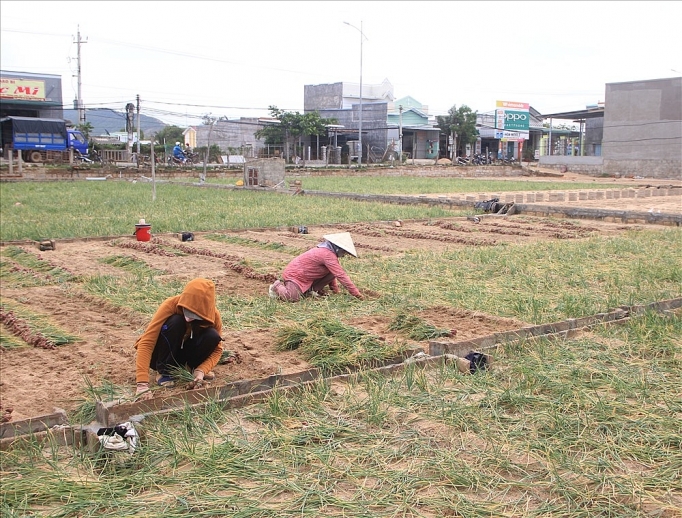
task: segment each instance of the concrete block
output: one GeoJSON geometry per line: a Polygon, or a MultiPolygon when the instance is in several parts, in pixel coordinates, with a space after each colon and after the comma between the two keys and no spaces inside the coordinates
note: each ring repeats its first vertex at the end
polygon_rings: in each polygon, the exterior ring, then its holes
{"type": "Polygon", "coordinates": [[[595,200],[596,198],[596,192],[592,191],[589,191],[588,194],[588,200],[595,200]]]}
{"type": "Polygon", "coordinates": [[[584,191],[580,191],[579,194],[579,200],[587,200],[588,198],[588,193],[584,191]]]}
{"type": "Polygon", "coordinates": [[[45,431],[55,426],[63,425],[67,423],[66,411],[57,408],[54,413],[41,415],[35,417],[22,420],[6,422],[0,424],[0,438],[3,439],[16,436],[40,432],[45,431]]]}
{"type": "Polygon", "coordinates": [[[566,193],[561,191],[559,191],[556,193],[557,197],[557,201],[561,201],[559,202],[565,201],[566,197],[566,193]]]}
{"type": "Polygon", "coordinates": [[[49,429],[0,439],[0,451],[6,451],[13,445],[21,444],[22,441],[36,442],[40,444],[46,444],[50,447],[73,446],[79,447],[84,444],[87,444],[84,432],[78,427],[75,428],[67,425],[55,425],[49,429]]]}
{"type": "Polygon", "coordinates": [[[543,202],[545,197],[543,192],[540,192],[536,193],[536,202],[543,202]]]}
{"type": "Polygon", "coordinates": [[[597,200],[601,200],[605,199],[605,192],[601,190],[600,191],[596,191],[596,198],[597,200]]]}
{"type": "Polygon", "coordinates": [[[529,203],[533,203],[535,200],[535,193],[527,193],[526,196],[526,202],[529,203]]]}

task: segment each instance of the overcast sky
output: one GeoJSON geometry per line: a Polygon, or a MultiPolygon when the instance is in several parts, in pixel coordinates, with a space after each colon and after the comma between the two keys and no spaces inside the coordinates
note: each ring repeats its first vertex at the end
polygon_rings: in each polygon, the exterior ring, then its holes
{"type": "Polygon", "coordinates": [[[376,85],[386,79],[393,85],[395,98],[410,96],[426,106],[431,115],[443,115],[453,106],[466,105],[479,112],[493,111],[497,100],[525,102],[544,114],[579,109],[603,101],[606,83],[682,76],[681,30],[682,2],[625,2],[363,1],[210,1],[115,1],[60,1],[0,0],[2,70],[61,75],[65,107],[71,107],[77,92],[77,32],[86,43],[81,46],[82,97],[86,106],[120,109],[140,95],[141,112],[181,126],[199,124],[201,115],[237,117],[268,115],[268,106],[303,112],[304,85],[343,82],[359,83],[376,85]]]}

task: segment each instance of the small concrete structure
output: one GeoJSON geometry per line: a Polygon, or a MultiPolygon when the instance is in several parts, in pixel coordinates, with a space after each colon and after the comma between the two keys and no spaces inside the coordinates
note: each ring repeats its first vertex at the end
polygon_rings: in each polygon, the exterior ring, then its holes
{"type": "Polygon", "coordinates": [[[247,187],[269,187],[273,188],[279,186],[283,186],[285,179],[285,163],[284,159],[278,158],[269,158],[265,159],[256,159],[247,161],[244,165],[244,185],[247,187]]]}

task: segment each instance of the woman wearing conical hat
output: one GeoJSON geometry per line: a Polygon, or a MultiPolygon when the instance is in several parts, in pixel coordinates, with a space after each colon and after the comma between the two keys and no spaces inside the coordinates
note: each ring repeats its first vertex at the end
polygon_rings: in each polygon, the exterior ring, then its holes
{"type": "Polygon", "coordinates": [[[347,254],[357,257],[353,240],[348,232],[324,235],[324,241],[316,246],[293,259],[284,269],[280,280],[275,281],[269,288],[270,297],[291,302],[295,302],[306,296],[319,296],[327,294],[327,285],[333,293],[340,293],[339,282],[347,289],[350,294],[359,299],[364,298],[340,264],[339,259],[347,254]]]}

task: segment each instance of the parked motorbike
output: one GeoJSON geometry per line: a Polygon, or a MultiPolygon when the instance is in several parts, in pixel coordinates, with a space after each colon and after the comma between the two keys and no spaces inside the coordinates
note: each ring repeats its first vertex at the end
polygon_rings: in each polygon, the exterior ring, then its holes
{"type": "Polygon", "coordinates": [[[73,155],[74,160],[78,163],[92,163],[92,159],[91,161],[86,155],[81,154],[81,152],[77,150],[74,150],[74,157],[73,155]]]}
{"type": "Polygon", "coordinates": [[[457,159],[457,164],[460,165],[468,165],[470,164],[470,160],[466,157],[458,156],[457,159]]]}
{"type": "Polygon", "coordinates": [[[486,158],[481,154],[475,154],[473,160],[473,164],[476,165],[485,165],[487,162],[486,158]]]}

